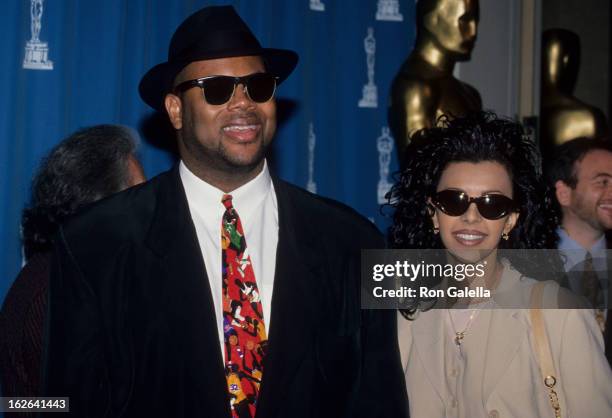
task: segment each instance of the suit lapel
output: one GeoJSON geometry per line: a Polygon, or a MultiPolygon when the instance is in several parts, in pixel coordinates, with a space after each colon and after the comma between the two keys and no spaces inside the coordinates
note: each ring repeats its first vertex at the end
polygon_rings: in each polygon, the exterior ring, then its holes
{"type": "Polygon", "coordinates": [[[196,234],[177,166],[161,179],[157,196],[157,205],[146,243],[159,259],[163,270],[160,274],[160,290],[166,302],[164,307],[166,316],[170,318],[179,344],[183,344],[186,358],[176,360],[183,361],[188,366],[196,365],[195,369],[185,371],[191,376],[190,381],[195,385],[188,390],[200,396],[199,400],[211,416],[230,416],[230,410],[215,312],[209,283],[196,234]]]}
{"type": "Polygon", "coordinates": [[[497,383],[516,355],[519,347],[527,333],[525,324],[521,320],[521,316],[518,310],[497,308],[490,311],[491,319],[485,336],[477,332],[479,341],[487,341],[485,357],[483,364],[484,370],[483,386],[482,391],[484,400],[488,399],[497,383]]]}
{"type": "Polygon", "coordinates": [[[445,374],[444,367],[444,360],[445,356],[444,352],[445,346],[448,342],[444,335],[447,329],[444,323],[444,317],[447,313],[446,309],[432,309],[432,310],[420,313],[418,318],[414,320],[413,327],[413,343],[429,381],[442,401],[446,398],[440,391],[440,389],[446,387],[444,379],[445,374]]]}
{"type": "Polygon", "coordinates": [[[504,268],[501,280],[496,292],[495,302],[498,307],[490,310],[490,320],[486,328],[478,329],[478,341],[486,341],[486,350],[483,365],[484,371],[477,376],[483,376],[483,384],[482,391],[484,400],[488,399],[500,378],[513,360],[528,332],[524,317],[519,309],[510,309],[516,306],[529,306],[529,298],[531,287],[521,283],[521,274],[507,262],[503,261],[504,268]]]}
{"type": "Polygon", "coordinates": [[[312,351],[316,336],[314,324],[317,316],[316,306],[317,296],[317,280],[321,271],[321,256],[315,249],[315,238],[308,227],[307,220],[293,202],[285,184],[274,178],[274,186],[277,198],[279,218],[279,237],[276,260],[276,264],[271,313],[273,326],[269,331],[269,350],[265,361],[264,372],[257,412],[258,416],[274,416],[284,397],[306,353],[312,351]]]}

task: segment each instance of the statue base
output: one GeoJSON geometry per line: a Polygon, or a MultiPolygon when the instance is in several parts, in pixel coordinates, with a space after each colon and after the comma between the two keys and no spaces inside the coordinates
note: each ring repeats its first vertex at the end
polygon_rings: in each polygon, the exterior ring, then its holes
{"type": "Polygon", "coordinates": [[[377,89],[376,85],[363,85],[362,98],[358,104],[359,107],[370,108],[377,108],[377,89]]]}
{"type": "Polygon", "coordinates": [[[23,69],[48,70],[53,70],[53,62],[48,59],[48,46],[46,42],[34,41],[27,41],[25,49],[25,55],[23,63],[23,69]]]}
{"type": "Polygon", "coordinates": [[[394,21],[398,22],[403,21],[403,15],[398,13],[397,14],[383,13],[377,13],[376,16],[376,20],[383,21],[394,21]]]}
{"type": "Polygon", "coordinates": [[[320,2],[311,1],[310,4],[310,9],[314,11],[321,11],[321,12],[325,11],[325,4],[324,4],[320,2]]]}

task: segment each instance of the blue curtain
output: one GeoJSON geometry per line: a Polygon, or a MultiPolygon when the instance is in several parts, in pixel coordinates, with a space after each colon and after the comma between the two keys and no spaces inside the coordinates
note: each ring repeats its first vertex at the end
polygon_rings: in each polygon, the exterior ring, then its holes
{"type": "Polygon", "coordinates": [[[300,61],[296,70],[278,91],[280,122],[271,157],[271,166],[280,177],[352,206],[384,231],[388,222],[379,212],[378,187],[382,177],[392,181],[383,168],[388,165],[390,174],[398,168],[395,150],[389,150],[390,138],[386,135],[388,91],[392,78],[412,47],[415,33],[413,0],[388,1],[372,0],[246,0],[242,1],[150,0],[106,0],[100,1],[44,0],[40,20],[39,47],[28,51],[27,44],[32,38],[31,0],[9,0],[2,3],[0,49],[0,208],[0,303],[20,268],[22,260],[19,235],[21,211],[29,199],[31,179],[41,157],[63,138],[79,128],[100,123],[116,123],[136,128],[142,139],[140,154],[147,176],[151,177],[171,167],[175,159],[170,152],[174,139],[161,118],[140,100],[136,89],[140,78],[152,66],[165,60],[169,42],[174,30],[185,17],[206,5],[233,4],[265,46],[294,49],[300,54],[300,61]],[[374,104],[362,100],[375,91],[374,104]],[[39,69],[24,68],[24,60],[28,62],[39,69]],[[46,43],[46,59],[40,43],[46,43]],[[366,44],[370,55],[369,71],[366,44]]]}

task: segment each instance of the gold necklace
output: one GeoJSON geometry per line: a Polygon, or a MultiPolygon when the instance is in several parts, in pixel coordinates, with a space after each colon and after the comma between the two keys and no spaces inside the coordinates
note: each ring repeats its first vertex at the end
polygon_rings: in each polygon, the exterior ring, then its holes
{"type": "MultiPolygon", "coordinates": [[[[462,331],[457,331],[454,321],[450,312],[451,311],[447,309],[450,321],[455,335],[454,339],[456,346],[460,347],[462,342],[474,319],[479,310],[477,309],[473,309],[471,314],[465,327],[462,331]]],[[[495,267],[494,273],[495,275],[494,281],[490,287],[492,288],[496,287],[497,284],[501,277],[501,273],[503,270],[503,266],[497,265],[495,267]]],[[[487,300],[486,304],[490,303],[490,300],[487,300]]]]}
{"type": "Polygon", "coordinates": [[[474,309],[471,314],[465,327],[462,331],[457,331],[454,321],[449,309],[448,312],[452,327],[455,334],[454,340],[456,345],[459,347],[467,332],[472,323],[472,322],[475,317],[478,310],[474,309]]]}

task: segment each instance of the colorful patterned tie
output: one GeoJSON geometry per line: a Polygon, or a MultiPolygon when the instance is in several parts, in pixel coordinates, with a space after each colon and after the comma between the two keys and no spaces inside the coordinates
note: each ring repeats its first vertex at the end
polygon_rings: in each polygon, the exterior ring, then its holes
{"type": "Polygon", "coordinates": [[[225,357],[225,370],[233,418],[250,418],[255,416],[259,387],[261,382],[267,345],[267,339],[260,296],[240,219],[232,204],[232,195],[223,195],[222,202],[226,209],[222,218],[222,231],[221,236],[222,254],[223,305],[225,357]]]}

